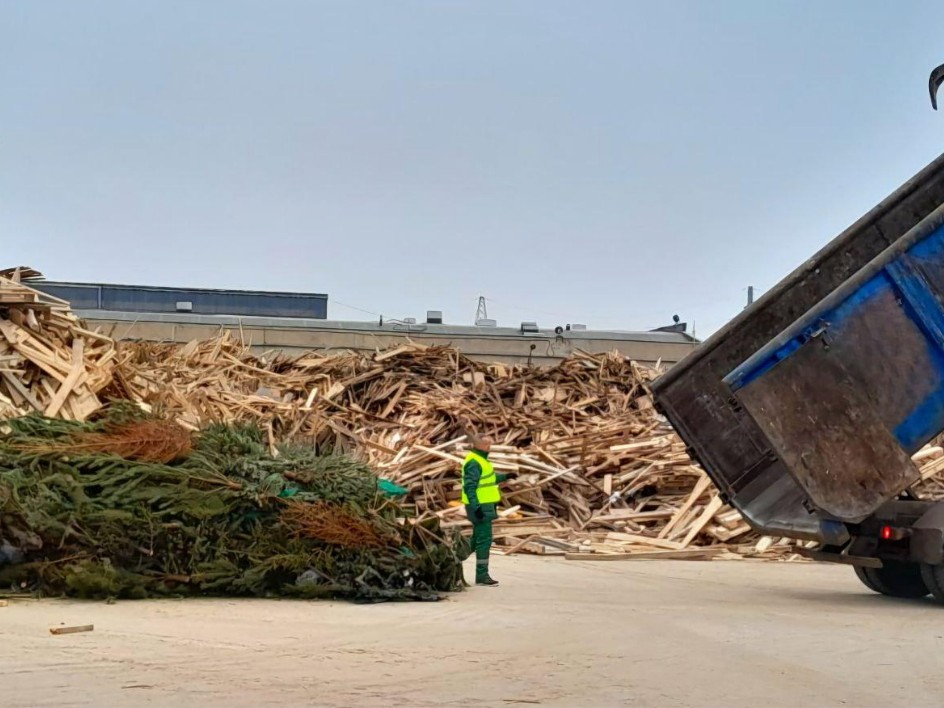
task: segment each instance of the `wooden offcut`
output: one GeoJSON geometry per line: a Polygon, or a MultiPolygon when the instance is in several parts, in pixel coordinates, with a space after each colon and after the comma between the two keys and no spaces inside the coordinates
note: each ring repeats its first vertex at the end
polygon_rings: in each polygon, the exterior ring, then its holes
{"type": "Polygon", "coordinates": [[[708,558],[727,551],[723,546],[681,550],[664,550],[632,552],[608,554],[578,554],[569,553],[565,555],[566,560],[583,561],[615,561],[638,560],[688,560],[708,558]]]}
{"type": "Polygon", "coordinates": [[[50,628],[50,633],[54,635],[62,635],[89,632],[94,631],[94,625],[87,625],[67,626],[50,628]]]}

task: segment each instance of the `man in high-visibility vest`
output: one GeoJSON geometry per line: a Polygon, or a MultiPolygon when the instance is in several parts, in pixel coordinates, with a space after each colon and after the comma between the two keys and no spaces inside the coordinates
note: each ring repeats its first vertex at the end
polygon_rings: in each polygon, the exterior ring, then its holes
{"type": "Polygon", "coordinates": [[[499,583],[490,577],[488,569],[490,547],[492,543],[492,521],[497,518],[497,506],[501,499],[499,483],[505,481],[510,475],[496,473],[493,465],[487,458],[492,443],[490,439],[478,437],[472,440],[472,448],[465,458],[462,469],[462,499],[467,515],[473,526],[471,544],[476,556],[476,585],[495,587],[499,583]]]}

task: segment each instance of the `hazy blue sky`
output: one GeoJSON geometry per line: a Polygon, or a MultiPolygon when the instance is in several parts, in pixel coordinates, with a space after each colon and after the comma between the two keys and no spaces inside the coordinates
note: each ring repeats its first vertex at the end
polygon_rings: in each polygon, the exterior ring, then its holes
{"type": "Polygon", "coordinates": [[[31,264],[55,279],[328,292],[331,318],[370,319],[340,302],[394,318],[442,308],[448,322],[471,324],[478,294],[490,297],[490,314],[506,325],[536,318],[543,327],[577,321],[599,328],[648,328],[667,323],[676,311],[704,336],[742,308],[748,283],[767,289],[944,148],[944,114],[931,112],[925,86],[930,68],[944,61],[941,3],[880,1],[471,1],[279,2],[0,0],[0,239],[3,265],[31,264]]]}

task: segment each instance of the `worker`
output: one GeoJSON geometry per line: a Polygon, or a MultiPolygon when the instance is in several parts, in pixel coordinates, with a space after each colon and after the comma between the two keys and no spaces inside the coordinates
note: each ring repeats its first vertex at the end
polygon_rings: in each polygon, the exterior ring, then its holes
{"type": "Polygon", "coordinates": [[[498,582],[490,577],[488,568],[490,547],[492,543],[492,521],[497,518],[497,506],[501,499],[499,484],[512,475],[495,473],[493,464],[487,459],[493,441],[486,437],[473,437],[472,448],[464,459],[462,470],[462,502],[465,506],[467,516],[473,527],[471,545],[476,557],[476,584],[491,587],[498,586],[498,582]]]}

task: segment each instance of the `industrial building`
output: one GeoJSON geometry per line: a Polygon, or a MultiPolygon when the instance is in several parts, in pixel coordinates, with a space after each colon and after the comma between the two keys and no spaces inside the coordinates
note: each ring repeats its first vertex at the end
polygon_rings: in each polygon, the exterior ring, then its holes
{"type": "Polygon", "coordinates": [[[46,281],[31,281],[30,285],[51,295],[69,301],[75,310],[151,313],[189,313],[207,315],[257,316],[326,319],[328,296],[324,294],[188,288],[46,281]]]}
{"type": "Polygon", "coordinates": [[[116,339],[174,342],[180,343],[211,337],[226,329],[258,351],[279,350],[292,355],[309,349],[371,351],[399,345],[407,338],[421,344],[454,346],[473,359],[493,362],[550,365],[578,350],[596,353],[616,350],[640,362],[675,364],[699,343],[685,331],[685,324],[677,323],[656,331],[596,331],[565,323],[545,328],[528,321],[514,327],[500,327],[492,320],[480,320],[478,325],[463,326],[443,323],[441,312],[430,311],[422,322],[410,319],[367,322],[327,320],[327,294],[159,287],[34,280],[29,285],[70,302],[76,314],[116,339]]]}

